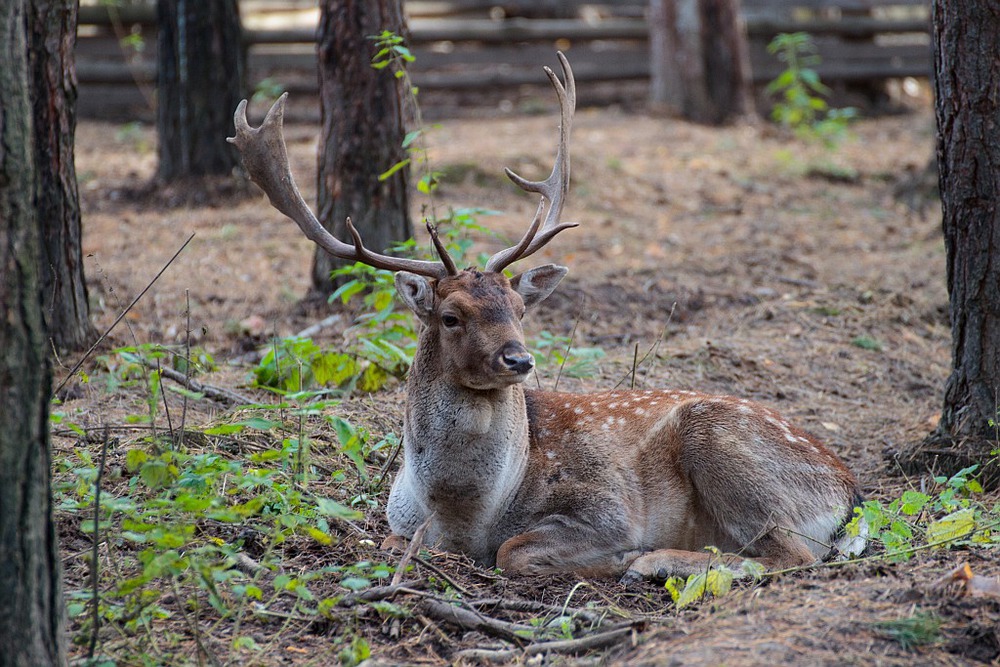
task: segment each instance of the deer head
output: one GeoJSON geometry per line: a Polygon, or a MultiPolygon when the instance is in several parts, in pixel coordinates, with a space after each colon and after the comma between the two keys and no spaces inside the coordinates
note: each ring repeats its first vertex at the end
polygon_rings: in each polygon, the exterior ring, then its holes
{"type": "Polygon", "coordinates": [[[299,193],[289,168],[282,128],[286,92],[275,102],[259,128],[250,128],[246,116],[246,99],[238,105],[234,118],[237,136],[227,139],[241,151],[244,164],[252,180],[267,194],[272,205],[295,222],[309,239],[337,258],[361,262],[377,268],[396,271],[396,287],[401,298],[424,325],[420,340],[423,354],[433,357],[446,379],[469,389],[491,389],[525,381],[534,366],[534,359],[526,350],[520,321],[526,309],[542,301],[554,290],[568,269],[550,264],[525,271],[508,280],[502,271],[513,263],[536,252],[561,231],[578,225],[560,221],[570,177],[569,138],[576,101],[575,83],[567,58],[558,53],[566,85],[548,68],[544,69],[557,94],[562,114],[555,162],[551,173],[544,181],[530,181],[507,169],[507,176],[523,190],[541,195],[541,201],[529,227],[517,244],[493,254],[482,271],[471,269],[459,271],[431,224],[426,225],[440,261],[425,261],[382,255],[366,249],[359,234],[348,218],[347,226],[352,238],[351,245],[335,238],[319,222],[299,193]]]}

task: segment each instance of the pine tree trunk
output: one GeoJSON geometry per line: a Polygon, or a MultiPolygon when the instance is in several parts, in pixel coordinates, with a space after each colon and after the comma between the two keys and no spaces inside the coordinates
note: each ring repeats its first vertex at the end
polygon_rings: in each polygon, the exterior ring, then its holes
{"type": "Polygon", "coordinates": [[[60,581],[60,562],[52,514],[49,480],[48,403],[51,386],[51,374],[42,307],[40,269],[40,237],[34,207],[35,172],[28,81],[25,0],[0,1],[0,300],[5,314],[0,319],[0,666],[65,665],[66,657],[64,638],[64,610],[60,581]]]}
{"type": "MultiPolygon", "coordinates": [[[[345,219],[350,216],[368,248],[381,252],[412,236],[407,194],[408,170],[403,168],[382,182],[378,176],[406,157],[402,144],[405,134],[399,83],[388,70],[376,70],[370,65],[376,47],[369,37],[387,30],[403,35],[406,28],[400,0],[324,0],[321,4],[321,16],[318,37],[319,76],[322,122],[319,151],[318,180],[318,218],[324,226],[340,239],[349,241],[345,219]]],[[[331,270],[343,264],[318,249],[314,258],[312,282],[314,292],[328,294],[335,288],[330,277],[331,270]]]]}
{"type": "Polygon", "coordinates": [[[650,0],[650,41],[652,76],[650,94],[651,102],[691,121],[712,124],[722,124],[753,113],[753,100],[747,39],[740,15],[740,0],[650,0]]]}
{"type": "Polygon", "coordinates": [[[89,304],[83,264],[81,218],[74,160],[77,92],[74,55],[78,4],[75,0],[31,0],[28,4],[28,52],[34,125],[34,157],[39,180],[35,201],[42,237],[41,276],[47,326],[56,350],[77,351],[85,349],[96,339],[96,333],[89,319],[89,304]]]}
{"type": "Polygon", "coordinates": [[[1000,402],[1000,253],[1000,172],[1000,104],[995,89],[1000,77],[1000,11],[993,0],[966,2],[935,0],[933,28],[938,161],[952,333],[952,371],[946,385],[943,410],[937,430],[926,442],[922,451],[924,463],[933,461],[941,472],[987,460],[996,445],[1000,402]]]}
{"type": "Polygon", "coordinates": [[[157,128],[159,143],[158,178],[167,182],[189,176],[220,175],[229,174],[238,163],[237,150],[224,139],[234,134],[232,119],[233,111],[244,96],[245,59],[237,0],[157,0],[158,46],[157,128]]]}

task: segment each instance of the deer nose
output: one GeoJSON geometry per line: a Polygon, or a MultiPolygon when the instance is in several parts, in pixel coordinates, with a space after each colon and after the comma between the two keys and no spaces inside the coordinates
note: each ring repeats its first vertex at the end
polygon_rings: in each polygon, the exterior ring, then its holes
{"type": "Polygon", "coordinates": [[[525,374],[531,371],[534,366],[534,358],[521,343],[513,341],[506,344],[501,351],[501,360],[505,368],[520,374],[525,374]]]}

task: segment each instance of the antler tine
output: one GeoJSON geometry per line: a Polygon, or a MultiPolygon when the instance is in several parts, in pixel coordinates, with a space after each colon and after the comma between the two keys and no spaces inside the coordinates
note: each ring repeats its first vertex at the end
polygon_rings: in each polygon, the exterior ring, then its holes
{"type": "Polygon", "coordinates": [[[565,86],[549,67],[544,69],[559,99],[561,114],[559,141],[554,165],[549,177],[542,181],[529,181],[509,169],[505,169],[507,176],[524,191],[541,194],[543,199],[531,225],[518,244],[497,253],[491,257],[486,266],[486,270],[499,272],[515,261],[531,255],[545,245],[557,234],[563,230],[578,226],[578,223],[560,223],[565,197],[569,190],[570,174],[569,140],[576,103],[575,80],[570,66],[564,54],[559,51],[558,56],[563,71],[565,86]],[[539,227],[542,211],[546,200],[549,205],[543,224],[539,227]]]}
{"type": "Polygon", "coordinates": [[[241,101],[234,114],[235,136],[226,139],[238,148],[242,155],[244,165],[251,179],[264,191],[273,207],[295,222],[308,238],[332,256],[351,261],[358,261],[376,268],[394,271],[404,270],[429,277],[442,278],[449,272],[443,263],[386,256],[365,249],[360,236],[348,218],[347,227],[353,238],[353,245],[340,241],[321,225],[302,197],[290,171],[282,128],[285,103],[288,93],[284,93],[273,105],[259,128],[250,127],[246,115],[247,100],[241,101]]]}
{"type": "Polygon", "coordinates": [[[437,227],[429,221],[426,221],[426,228],[430,236],[434,246],[448,275],[456,275],[459,273],[453,259],[440,239],[437,231],[437,227]]]}

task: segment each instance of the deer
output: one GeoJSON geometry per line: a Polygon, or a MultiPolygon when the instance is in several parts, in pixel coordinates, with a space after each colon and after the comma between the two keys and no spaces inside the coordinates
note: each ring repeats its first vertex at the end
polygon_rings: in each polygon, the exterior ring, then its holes
{"type": "Polygon", "coordinates": [[[248,125],[245,99],[235,110],[236,144],[246,169],[276,209],[296,223],[306,237],[335,257],[395,272],[397,294],[420,322],[418,343],[406,382],[402,465],[390,489],[386,512],[391,533],[385,544],[404,544],[419,532],[425,545],[465,554],[483,567],[498,567],[509,576],[566,574],[631,581],[693,575],[715,565],[737,569],[748,558],[770,571],[809,565],[827,557],[857,555],[866,545],[865,529],[844,531],[863,498],[857,479],[830,449],[768,407],[748,399],[683,390],[616,390],[579,395],[524,387],[536,364],[525,343],[521,317],[552,294],[569,269],[549,263],[506,277],[504,269],[538,251],[560,233],[579,224],[560,221],[570,184],[569,138],[576,105],[575,80],[567,58],[559,53],[564,82],[548,67],[544,69],[558,97],[561,113],[555,164],[545,181],[531,181],[506,168],[506,175],[524,191],[541,196],[537,211],[519,242],[491,256],[484,267],[459,270],[430,223],[427,227],[439,261],[389,256],[370,251],[348,218],[351,243],[340,241],[323,228],[301,196],[290,171],[282,131],[285,95],[275,102],[258,128],[248,125]]]}

